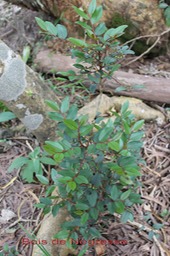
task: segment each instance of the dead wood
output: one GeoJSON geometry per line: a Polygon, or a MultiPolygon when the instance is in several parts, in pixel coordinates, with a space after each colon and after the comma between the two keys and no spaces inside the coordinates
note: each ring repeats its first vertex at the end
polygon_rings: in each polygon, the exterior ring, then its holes
{"type": "MultiPolygon", "coordinates": [[[[109,92],[113,95],[120,95],[134,97],[144,100],[157,102],[164,103],[170,103],[170,79],[162,77],[160,78],[151,76],[141,75],[133,73],[129,73],[122,71],[116,71],[113,79],[105,81],[103,92],[109,92]],[[126,89],[126,91],[117,92],[116,89],[121,86],[124,86],[126,89]],[[139,89],[135,89],[132,87],[136,85],[143,85],[143,88],[139,89]]],[[[39,52],[36,57],[35,61],[38,69],[44,72],[48,72],[48,73],[52,70],[57,72],[71,70],[78,71],[74,66],[75,60],[70,58],[70,56],[66,56],[61,54],[56,54],[51,52],[47,49],[39,52]]],[[[85,84],[88,88],[90,86],[90,82],[85,80],[85,84]]]]}

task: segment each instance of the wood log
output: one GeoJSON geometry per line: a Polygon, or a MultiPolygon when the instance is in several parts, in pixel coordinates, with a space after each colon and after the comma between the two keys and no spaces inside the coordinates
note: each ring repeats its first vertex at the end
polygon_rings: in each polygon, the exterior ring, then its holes
{"type": "MultiPolygon", "coordinates": [[[[104,92],[109,92],[113,95],[119,95],[135,97],[144,100],[157,102],[164,103],[170,103],[170,79],[162,77],[159,78],[151,76],[141,75],[133,73],[129,73],[122,71],[116,71],[114,77],[114,79],[110,80],[106,80],[104,87],[104,92]],[[128,89],[126,91],[116,92],[115,89],[121,86],[123,86],[128,89]],[[134,89],[133,86],[135,85],[143,85],[143,88],[139,89],[134,89]]],[[[79,71],[73,66],[75,64],[75,60],[70,57],[71,56],[67,56],[60,54],[52,53],[48,50],[43,50],[38,53],[36,57],[35,62],[37,64],[37,68],[41,71],[50,73],[51,70],[58,72],[63,71],[73,70],[77,72],[79,71]]],[[[90,85],[89,81],[85,81],[85,84],[88,88],[90,85]]]]}

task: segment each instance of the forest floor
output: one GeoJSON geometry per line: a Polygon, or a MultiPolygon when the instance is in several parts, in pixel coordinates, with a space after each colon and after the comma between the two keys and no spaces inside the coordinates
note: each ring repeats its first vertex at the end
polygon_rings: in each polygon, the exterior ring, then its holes
{"type": "MultiPolygon", "coordinates": [[[[142,154],[146,162],[146,166],[142,167],[140,180],[143,185],[139,190],[145,203],[134,207],[135,222],[122,224],[117,216],[112,216],[107,220],[101,220],[98,225],[102,230],[103,237],[107,240],[127,240],[127,245],[110,245],[99,248],[95,251],[93,247],[90,247],[87,256],[97,255],[118,256],[170,256],[170,124],[166,123],[160,126],[153,122],[145,125],[145,131],[144,144],[142,154]]],[[[28,236],[19,224],[20,223],[29,232],[37,232],[41,224],[43,216],[42,211],[34,207],[34,203],[38,203],[40,197],[44,195],[45,188],[38,183],[28,184],[22,181],[17,170],[11,173],[7,173],[7,170],[13,160],[19,156],[26,156],[30,151],[30,146],[34,147],[38,145],[36,138],[24,131],[19,130],[13,134],[0,139],[0,252],[2,252],[4,244],[15,247],[20,256],[31,256],[33,245],[23,245],[22,239],[28,236]]],[[[10,5],[1,0],[0,5],[0,38],[10,47],[16,52],[22,54],[24,47],[29,45],[31,49],[31,57],[28,62],[34,69],[33,57],[36,52],[44,43],[44,39],[39,33],[35,21],[35,16],[46,18],[44,14],[10,5]]],[[[124,70],[136,73],[158,76],[170,77],[170,72],[169,55],[149,60],[143,58],[127,67],[124,67],[124,70]]],[[[83,94],[80,89],[77,91],[71,92],[72,100],[77,102],[81,106],[85,104],[89,99],[88,94],[83,94]]],[[[57,41],[51,43],[48,39],[45,44],[49,47],[56,51],[63,52],[63,46],[57,41]]],[[[17,119],[1,125],[0,128],[7,130],[18,126],[19,122],[17,119]]],[[[64,89],[61,85],[58,92],[61,97],[70,93],[70,88],[64,89]]],[[[161,107],[166,107],[163,103],[161,107]]],[[[67,51],[67,46],[64,50],[67,51]]]]}

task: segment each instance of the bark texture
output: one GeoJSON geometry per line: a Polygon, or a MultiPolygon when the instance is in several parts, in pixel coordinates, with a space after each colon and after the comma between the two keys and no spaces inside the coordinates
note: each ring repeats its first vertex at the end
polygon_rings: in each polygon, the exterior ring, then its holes
{"type": "Polygon", "coordinates": [[[27,66],[25,64],[20,57],[13,52],[6,44],[0,41],[0,100],[22,121],[26,128],[30,131],[37,137],[38,141],[43,142],[48,139],[51,139],[55,137],[55,123],[51,120],[48,119],[47,114],[48,109],[45,103],[45,99],[49,99],[57,101],[57,98],[50,88],[46,85],[34,71],[27,66]]]}

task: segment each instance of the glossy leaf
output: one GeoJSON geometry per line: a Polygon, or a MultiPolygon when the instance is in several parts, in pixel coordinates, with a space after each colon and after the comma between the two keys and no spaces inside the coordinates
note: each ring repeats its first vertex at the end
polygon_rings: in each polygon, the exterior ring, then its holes
{"type": "Polygon", "coordinates": [[[65,26],[60,24],[57,24],[56,26],[57,32],[57,36],[61,39],[66,39],[67,37],[67,30],[65,26]]]}

